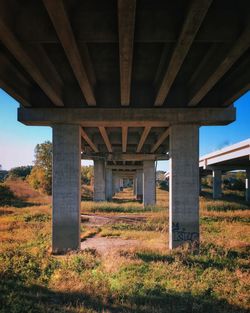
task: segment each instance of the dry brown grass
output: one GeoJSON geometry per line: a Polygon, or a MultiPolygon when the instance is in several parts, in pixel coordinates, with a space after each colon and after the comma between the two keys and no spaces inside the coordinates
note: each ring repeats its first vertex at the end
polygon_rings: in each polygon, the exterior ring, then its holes
{"type": "Polygon", "coordinates": [[[11,179],[13,180],[7,180],[5,184],[9,187],[16,197],[21,199],[22,200],[27,202],[38,203],[46,204],[51,203],[51,197],[40,193],[32,188],[27,182],[20,179],[14,179],[16,180],[11,179]]]}
{"type": "MultiPolygon", "coordinates": [[[[201,196],[201,252],[197,255],[191,255],[186,249],[170,252],[167,247],[168,235],[168,192],[157,189],[157,206],[144,210],[142,204],[132,201],[125,203],[100,203],[86,202],[82,203],[82,212],[90,214],[118,217],[134,217],[134,222],[118,219],[112,224],[97,226],[86,226],[88,218],[82,220],[82,238],[104,234],[117,234],[118,239],[136,239],[141,245],[134,247],[127,246],[102,256],[93,250],[56,257],[50,255],[49,250],[51,242],[51,208],[50,204],[20,208],[10,207],[0,208],[0,301],[6,312],[22,312],[24,307],[31,312],[55,312],[98,313],[102,312],[147,313],[165,313],[167,308],[172,308],[171,313],[191,312],[246,313],[250,309],[248,287],[250,286],[249,263],[248,257],[250,234],[249,222],[250,214],[249,210],[233,210],[224,211],[208,210],[208,204],[212,204],[215,208],[232,202],[208,200],[201,196]]],[[[18,182],[16,187],[12,182],[12,188],[21,196],[26,194],[26,200],[39,203],[39,196],[35,191],[33,200],[31,192],[18,182]]],[[[131,197],[131,191],[127,190],[126,197],[131,197]]]]}

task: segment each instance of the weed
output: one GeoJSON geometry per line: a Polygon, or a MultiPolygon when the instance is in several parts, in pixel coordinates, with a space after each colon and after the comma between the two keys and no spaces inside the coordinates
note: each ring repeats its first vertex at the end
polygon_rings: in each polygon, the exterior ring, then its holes
{"type": "MultiPolygon", "coordinates": [[[[32,206],[21,209],[14,207],[0,208],[0,312],[7,313],[37,312],[94,313],[169,313],[200,312],[237,313],[245,313],[249,311],[249,227],[250,213],[247,209],[247,205],[240,202],[231,201],[214,201],[210,198],[201,197],[201,242],[199,254],[193,255],[181,248],[171,252],[167,248],[168,228],[167,191],[158,190],[158,203],[156,207],[144,209],[142,205],[130,200],[126,203],[122,203],[122,198],[116,199],[117,203],[82,203],[82,211],[90,213],[96,212],[105,217],[114,217],[101,226],[91,225],[91,219],[83,219],[81,228],[83,240],[92,236],[119,236],[118,240],[126,238],[137,240],[140,244],[134,247],[124,246],[122,250],[113,250],[100,255],[94,248],[61,256],[52,256],[48,253],[51,243],[51,209],[49,205],[32,206]]],[[[28,191],[26,200],[42,204],[45,199],[37,200],[40,195],[28,191]]],[[[12,182],[11,190],[17,190],[23,194],[28,187],[21,184],[12,182]]]]}

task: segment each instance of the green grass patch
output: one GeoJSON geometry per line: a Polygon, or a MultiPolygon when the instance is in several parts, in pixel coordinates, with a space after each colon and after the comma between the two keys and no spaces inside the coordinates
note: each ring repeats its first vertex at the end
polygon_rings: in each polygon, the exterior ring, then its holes
{"type": "Polygon", "coordinates": [[[24,214],[23,217],[23,221],[26,222],[46,222],[51,220],[51,216],[48,214],[41,213],[38,213],[34,214],[24,214]]]}
{"type": "Polygon", "coordinates": [[[247,205],[236,203],[221,202],[223,201],[220,202],[215,204],[211,203],[207,204],[206,208],[208,211],[225,212],[230,211],[245,210],[249,210],[249,205],[247,205]]]}
{"type": "Polygon", "coordinates": [[[201,224],[205,224],[215,222],[229,222],[227,223],[235,222],[250,223],[250,218],[246,217],[236,216],[204,216],[200,218],[201,224]]]}

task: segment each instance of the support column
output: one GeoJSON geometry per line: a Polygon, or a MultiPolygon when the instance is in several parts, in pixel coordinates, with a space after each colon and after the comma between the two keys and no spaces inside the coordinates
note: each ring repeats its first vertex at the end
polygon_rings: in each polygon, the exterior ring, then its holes
{"type": "Polygon", "coordinates": [[[170,129],[170,161],[169,194],[169,248],[172,249],[182,245],[185,243],[199,242],[199,128],[195,125],[173,125],[170,129]]]}
{"type": "Polygon", "coordinates": [[[114,172],[113,179],[113,194],[114,194],[120,191],[120,180],[119,176],[115,173],[114,172]]]}
{"type": "Polygon", "coordinates": [[[245,182],[246,192],[245,190],[246,194],[246,201],[250,203],[250,169],[247,169],[246,172],[246,178],[245,182]]]}
{"type": "Polygon", "coordinates": [[[143,197],[143,171],[141,170],[137,170],[136,174],[137,178],[136,183],[137,181],[137,186],[136,191],[137,191],[136,195],[136,199],[140,201],[142,201],[143,197]]]}
{"type": "Polygon", "coordinates": [[[118,174],[115,179],[115,186],[116,192],[120,192],[120,178],[118,174]]]}
{"type": "Polygon", "coordinates": [[[221,182],[221,170],[216,170],[218,169],[214,170],[213,171],[213,199],[220,199],[222,197],[221,182]]]}
{"type": "Polygon", "coordinates": [[[106,197],[105,192],[105,170],[104,161],[102,160],[95,160],[94,163],[94,201],[105,201],[106,197]]]}
{"type": "Polygon", "coordinates": [[[153,161],[144,161],[143,164],[143,202],[144,206],[153,205],[155,205],[156,199],[156,194],[155,169],[155,162],[153,161]]]}
{"type": "Polygon", "coordinates": [[[137,192],[137,179],[136,174],[133,180],[133,195],[136,196],[137,192]]]}
{"type": "Polygon", "coordinates": [[[55,125],[53,128],[53,167],[52,198],[53,205],[52,224],[52,249],[53,253],[63,253],[69,250],[74,250],[79,249],[80,245],[80,177],[81,155],[80,126],[76,125],[55,125]]]}
{"type": "Polygon", "coordinates": [[[122,191],[124,186],[123,183],[123,178],[120,178],[120,188],[122,191]]]}
{"type": "Polygon", "coordinates": [[[112,184],[112,169],[106,168],[106,185],[105,183],[106,189],[106,199],[107,201],[111,201],[112,199],[113,194],[112,187],[113,187],[112,184]]]}

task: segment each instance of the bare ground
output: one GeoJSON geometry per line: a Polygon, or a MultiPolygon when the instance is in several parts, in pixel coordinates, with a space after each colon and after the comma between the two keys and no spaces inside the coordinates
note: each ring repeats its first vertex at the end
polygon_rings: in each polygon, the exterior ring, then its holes
{"type": "MultiPolygon", "coordinates": [[[[99,233],[90,238],[85,239],[81,244],[81,250],[90,249],[95,249],[99,254],[103,256],[112,253],[112,254],[117,253],[121,250],[129,248],[135,248],[141,246],[142,242],[140,240],[132,239],[126,240],[128,239],[122,239],[118,237],[102,237],[99,233]]],[[[106,225],[111,225],[117,223],[136,223],[145,220],[145,217],[138,215],[133,217],[125,215],[114,216],[110,215],[109,216],[103,215],[90,215],[84,214],[80,216],[82,221],[86,226],[93,227],[100,227],[106,225]]]]}

